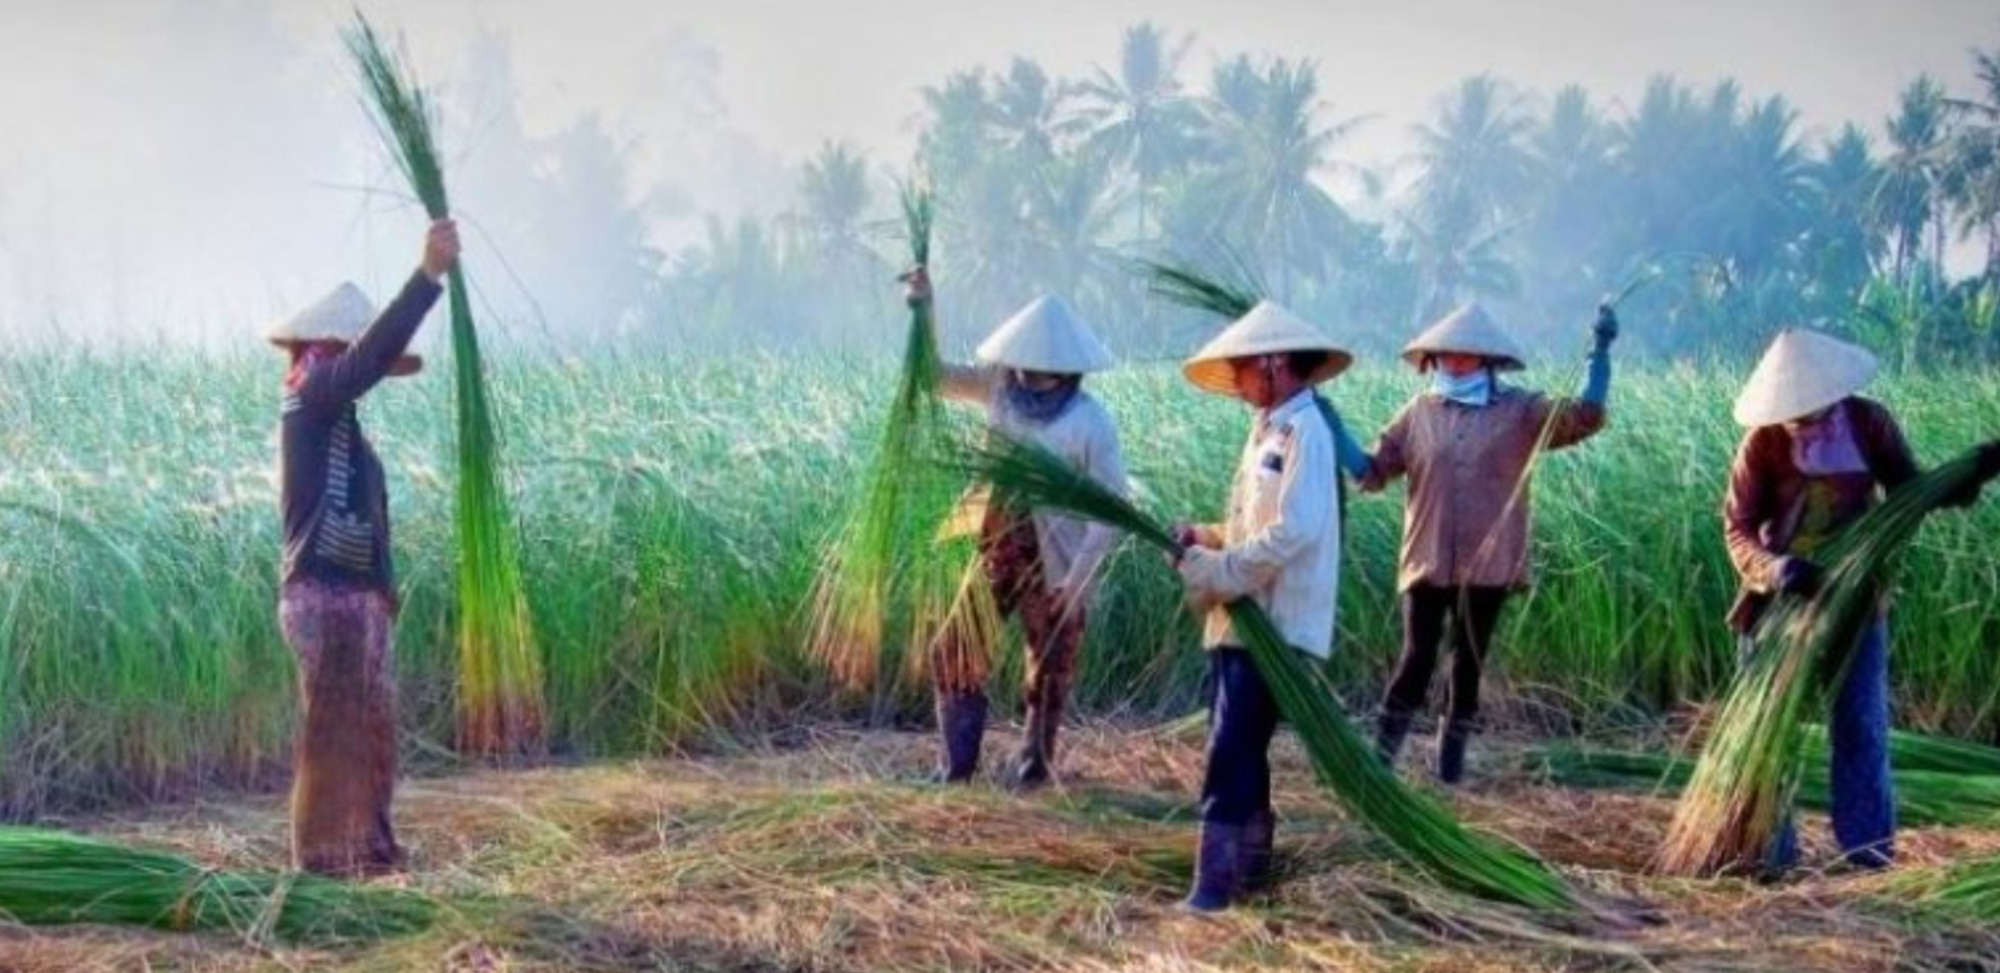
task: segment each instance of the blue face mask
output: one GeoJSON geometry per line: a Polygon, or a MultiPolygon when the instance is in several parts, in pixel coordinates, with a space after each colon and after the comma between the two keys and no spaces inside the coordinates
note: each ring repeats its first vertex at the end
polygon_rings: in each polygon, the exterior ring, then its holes
{"type": "Polygon", "coordinates": [[[1492,376],[1490,370],[1484,368],[1464,376],[1453,376],[1441,367],[1432,367],[1432,391],[1448,400],[1467,407],[1478,408],[1484,407],[1490,403],[1492,392],[1492,376]]]}

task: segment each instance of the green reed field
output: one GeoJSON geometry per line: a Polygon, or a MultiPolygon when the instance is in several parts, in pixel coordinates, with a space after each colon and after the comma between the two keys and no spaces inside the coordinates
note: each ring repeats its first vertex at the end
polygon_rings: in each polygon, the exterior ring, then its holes
{"type": "MultiPolygon", "coordinates": [[[[295,672],[275,626],[277,359],[105,358],[55,353],[0,362],[0,818],[272,779],[287,759],[295,672]]],[[[493,384],[537,631],[545,650],[550,737],[558,751],[596,755],[656,752],[833,715],[926,711],[922,695],[907,691],[888,708],[834,694],[801,652],[805,605],[821,543],[853,491],[893,376],[885,364],[767,359],[697,364],[652,358],[615,361],[514,360],[495,366],[493,384]]],[[[1510,610],[1495,715],[1539,732],[1588,732],[1708,699],[1730,672],[1733,649],[1721,621],[1734,587],[1717,528],[1720,490],[1738,433],[1727,417],[1740,372],[1621,365],[1610,430],[1581,448],[1549,458],[1535,477],[1539,585],[1510,610]]],[[[449,383],[436,371],[377,389],[362,418],[389,469],[403,605],[397,650],[407,750],[416,759],[449,750],[454,666],[449,383]]],[[[1946,516],[1927,528],[1909,565],[1894,624],[1899,724],[1988,740],[2000,738],[1999,496],[1969,516],[1946,516]]],[[[1136,548],[1119,557],[1091,625],[1078,700],[1087,711],[1154,717],[1184,713],[1196,700],[1202,663],[1170,573],[1136,548]]],[[[1248,419],[1242,407],[1191,391],[1171,368],[1146,366],[1092,381],[1122,426],[1128,460],[1150,507],[1170,517],[1214,515],[1248,419]]],[[[1352,712],[1370,707],[1399,635],[1393,584],[1401,492],[1351,497],[1337,671],[1352,712]]],[[[1922,459],[1933,462],[2000,432],[2000,382],[1984,372],[1883,378],[1872,390],[1900,415],[1922,459]]],[[[1328,388],[1352,427],[1368,439],[1418,385],[1410,373],[1361,368],[1328,388]]],[[[1572,369],[1543,369],[1525,380],[1567,385],[1572,369]]],[[[1008,661],[995,687],[1008,697],[1017,661],[1008,661]]]]}

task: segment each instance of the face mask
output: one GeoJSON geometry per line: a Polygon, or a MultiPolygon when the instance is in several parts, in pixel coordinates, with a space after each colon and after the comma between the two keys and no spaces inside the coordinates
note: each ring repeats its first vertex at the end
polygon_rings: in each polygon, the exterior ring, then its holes
{"type": "Polygon", "coordinates": [[[1036,424],[1045,424],[1059,418],[1073,402],[1080,387],[1080,376],[1066,376],[1051,388],[1038,391],[1029,388],[1019,380],[1018,373],[1009,371],[1006,378],[1005,393],[1009,408],[1020,418],[1036,424]]]}
{"type": "Polygon", "coordinates": [[[1492,378],[1489,370],[1482,369],[1463,376],[1454,376],[1439,366],[1432,369],[1432,391],[1448,400],[1466,406],[1476,408],[1484,407],[1490,403],[1492,390],[1492,378]]]}

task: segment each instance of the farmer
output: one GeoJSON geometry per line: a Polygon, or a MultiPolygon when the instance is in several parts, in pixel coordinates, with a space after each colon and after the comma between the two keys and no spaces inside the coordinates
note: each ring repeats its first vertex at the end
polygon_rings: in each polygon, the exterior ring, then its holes
{"type": "MultiPolygon", "coordinates": [[[[1812,330],[1799,328],[1782,332],[1766,352],[1734,406],[1734,418],[1748,430],[1734,458],[1724,503],[1724,538],[1743,585],[1728,619],[1747,654],[1756,623],[1776,594],[1808,595],[1815,590],[1820,568],[1812,559],[1821,546],[1875,503],[1882,494],[1918,477],[1920,470],[1895,419],[1882,405],[1856,395],[1877,372],[1877,360],[1867,351],[1812,330]]],[[[1895,814],[1888,745],[1887,614],[1865,629],[1835,699],[1830,725],[1832,828],[1846,861],[1862,868],[1880,868],[1892,862],[1895,814]]],[[[1798,858],[1796,830],[1788,819],[1775,839],[1766,863],[1772,875],[1789,868],[1798,858]]],[[[1980,447],[1988,469],[2000,470],[2000,440],[1980,447]]],[[[1976,487],[1947,505],[1970,506],[1979,496],[1976,487]]]]}
{"type": "Polygon", "coordinates": [[[1524,368],[1522,351],[1485,311],[1475,304],[1463,306],[1425,330],[1404,348],[1403,358],[1431,380],[1431,389],[1409,401],[1379,438],[1362,490],[1379,491],[1400,476],[1409,476],[1398,584],[1402,596],[1403,650],[1378,715],[1377,752],[1393,765],[1418,710],[1425,706],[1442,641],[1449,635],[1453,658],[1447,716],[1440,729],[1435,773],[1441,781],[1454,785],[1463,778],[1468,741],[1478,726],[1480,682],[1492,638],[1509,593],[1529,583],[1529,472],[1540,450],[1571,447],[1604,427],[1610,372],[1608,352],[1619,326],[1609,305],[1600,309],[1584,391],[1578,400],[1557,400],[1500,383],[1498,373],[1524,368]]]}
{"type": "Polygon", "coordinates": [[[1335,629],[1341,526],[1337,509],[1337,436],[1313,387],[1343,372],[1352,359],[1317,330],[1274,303],[1263,302],[1225,329],[1184,366],[1184,375],[1200,389],[1241,399],[1257,411],[1231,486],[1226,523],[1176,528],[1185,549],[1177,565],[1192,602],[1206,609],[1204,636],[1212,690],[1196,874],[1187,905],[1202,912],[1225,909],[1239,892],[1261,886],[1268,876],[1274,833],[1268,748],[1280,716],[1275,699],[1234,632],[1224,605],[1247,596],[1263,607],[1288,644],[1321,660],[1330,655],[1335,629]]]}
{"type": "Polygon", "coordinates": [[[391,639],[398,602],[391,569],[388,505],[383,467],[363,435],[357,419],[357,401],[386,376],[416,373],[422,362],[404,351],[440,292],[440,280],[454,265],[461,248],[454,222],[439,219],[428,230],[419,267],[387,310],[378,316],[361,291],[349,282],[278,327],[269,338],[291,358],[283,385],[280,456],[283,544],[279,614],[283,635],[298,657],[303,727],[296,744],[292,815],[293,856],[298,869],[330,875],[366,875],[392,870],[402,861],[389,818],[398,758],[391,639]]]}
{"type": "MultiPolygon", "coordinates": [[[[1026,642],[1025,700],[1027,717],[1023,747],[1007,775],[1010,785],[1037,788],[1051,779],[1059,727],[1086,626],[1088,607],[1099,567],[1118,538],[1108,527],[1042,511],[1025,511],[974,500],[962,506],[961,517],[973,519],[987,584],[1000,615],[1020,618],[1026,642]]],[[[1002,324],[975,349],[976,366],[941,363],[944,396],[984,407],[990,430],[1043,447],[1120,493],[1128,489],[1116,428],[1107,410],[1082,389],[1083,375],[1111,368],[1114,359],[1086,323],[1060,299],[1043,295],[1002,324]]],[[[987,715],[983,648],[964,645],[962,629],[941,636],[932,654],[937,716],[944,749],[939,778],[954,783],[969,780],[977,768],[987,715]]],[[[932,297],[926,271],[919,266],[904,277],[911,306],[928,305],[932,297]]]]}

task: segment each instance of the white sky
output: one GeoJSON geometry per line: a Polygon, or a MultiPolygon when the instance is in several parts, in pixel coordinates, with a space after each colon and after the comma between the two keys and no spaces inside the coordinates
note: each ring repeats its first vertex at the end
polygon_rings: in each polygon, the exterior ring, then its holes
{"type": "MultiPolygon", "coordinates": [[[[1851,118],[1877,129],[1903,83],[1928,71],[1959,92],[1971,91],[1968,49],[2000,47],[2000,6],[1986,0],[1540,0],[1415,0],[1370,4],[1325,0],[937,0],[613,2],[609,0],[374,0],[363,5],[377,24],[404,32],[429,80],[450,84],[482,31],[510,43],[529,131],[555,132],[583,113],[597,113],[643,162],[632,195],[674,187],[697,208],[776,207],[787,168],[827,138],[850,138],[879,163],[901,165],[912,148],[919,89],[954,70],[1029,55],[1059,76],[1115,67],[1122,28],[1146,18],[1196,39],[1183,79],[1199,89],[1217,56],[1245,52],[1315,59],[1332,117],[1373,116],[1346,147],[1349,160],[1382,166],[1401,156],[1406,133],[1460,77],[1486,70],[1543,92],[1575,80],[1600,96],[1629,102],[1656,72],[1703,84],[1733,75],[1753,97],[1782,92],[1803,110],[1808,132],[1823,133],[1851,118]]],[[[15,0],[0,15],[0,335],[61,310],[69,330],[95,331],[105,320],[163,316],[198,333],[236,330],[239,321],[308,301],[357,261],[376,287],[406,264],[417,221],[336,185],[386,184],[335,33],[352,9],[345,0],[87,0],[31,5],[15,0]]]]}

